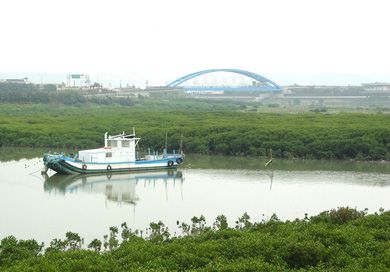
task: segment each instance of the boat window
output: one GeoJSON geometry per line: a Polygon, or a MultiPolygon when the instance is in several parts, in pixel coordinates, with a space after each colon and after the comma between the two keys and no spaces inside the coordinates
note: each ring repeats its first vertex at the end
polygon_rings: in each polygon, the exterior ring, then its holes
{"type": "Polygon", "coordinates": [[[112,152],[107,152],[106,154],[106,158],[111,157],[112,157],[112,152]]]}
{"type": "Polygon", "coordinates": [[[130,145],[129,146],[129,141],[122,141],[122,147],[129,147],[130,145]]]}
{"type": "Polygon", "coordinates": [[[110,147],[117,147],[117,140],[108,140],[107,142],[107,146],[110,147]]]}

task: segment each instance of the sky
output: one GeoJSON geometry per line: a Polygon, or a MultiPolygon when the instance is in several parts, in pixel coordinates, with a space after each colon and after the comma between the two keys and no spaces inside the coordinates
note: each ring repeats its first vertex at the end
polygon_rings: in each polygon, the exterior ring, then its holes
{"type": "Polygon", "coordinates": [[[105,0],[33,0],[1,0],[0,5],[1,10],[0,23],[0,77],[6,73],[42,73],[41,79],[49,80],[50,74],[73,73],[87,73],[120,79],[138,84],[147,80],[157,84],[166,83],[186,74],[205,69],[218,68],[238,68],[258,73],[280,84],[359,84],[363,82],[390,82],[390,15],[390,1],[380,0],[337,0],[274,0],[270,1],[254,0],[184,0],[105,0]]]}

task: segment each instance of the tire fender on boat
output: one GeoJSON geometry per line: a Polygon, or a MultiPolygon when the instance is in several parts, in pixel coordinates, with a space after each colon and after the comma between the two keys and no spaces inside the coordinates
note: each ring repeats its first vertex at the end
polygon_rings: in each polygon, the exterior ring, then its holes
{"type": "Polygon", "coordinates": [[[83,170],[86,170],[87,169],[87,165],[85,164],[83,164],[82,167],[83,170]]]}
{"type": "Polygon", "coordinates": [[[108,165],[107,168],[108,171],[111,171],[112,169],[111,165],[108,165]]]}
{"type": "Polygon", "coordinates": [[[181,164],[183,161],[183,159],[181,158],[177,158],[176,161],[177,164],[181,164]]]}
{"type": "Polygon", "coordinates": [[[168,161],[168,163],[167,163],[169,167],[173,166],[174,162],[172,161],[168,161]]]}

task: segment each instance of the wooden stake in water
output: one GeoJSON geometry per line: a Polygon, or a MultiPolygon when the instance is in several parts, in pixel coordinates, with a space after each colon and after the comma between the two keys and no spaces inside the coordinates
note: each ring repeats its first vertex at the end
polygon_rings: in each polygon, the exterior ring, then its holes
{"type": "Polygon", "coordinates": [[[272,155],[272,149],[270,149],[270,157],[269,161],[265,163],[265,167],[266,167],[270,164],[271,164],[273,160],[272,155]]]}

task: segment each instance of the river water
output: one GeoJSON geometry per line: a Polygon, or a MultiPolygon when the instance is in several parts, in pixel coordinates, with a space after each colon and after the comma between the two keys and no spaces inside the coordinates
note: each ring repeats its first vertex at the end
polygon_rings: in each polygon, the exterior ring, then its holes
{"type": "Polygon", "coordinates": [[[266,220],[274,213],[283,220],[291,220],[304,217],[305,213],[315,215],[322,211],[343,206],[349,206],[374,212],[381,208],[390,209],[390,163],[323,161],[291,161],[275,160],[272,165],[264,168],[264,161],[256,158],[234,158],[215,156],[188,155],[183,166],[176,171],[163,171],[129,174],[86,176],[61,176],[49,171],[47,176],[42,176],[39,171],[42,165],[41,159],[36,156],[37,151],[24,160],[22,151],[14,155],[2,150],[0,166],[0,239],[11,234],[20,239],[34,239],[47,244],[54,238],[63,238],[67,231],[77,232],[88,242],[95,238],[101,239],[107,233],[110,226],[118,226],[125,221],[133,229],[145,229],[150,222],[163,221],[173,233],[177,231],[176,220],[187,222],[194,216],[204,215],[211,226],[216,216],[222,214],[226,215],[231,225],[246,211],[254,221],[266,220]]]}

